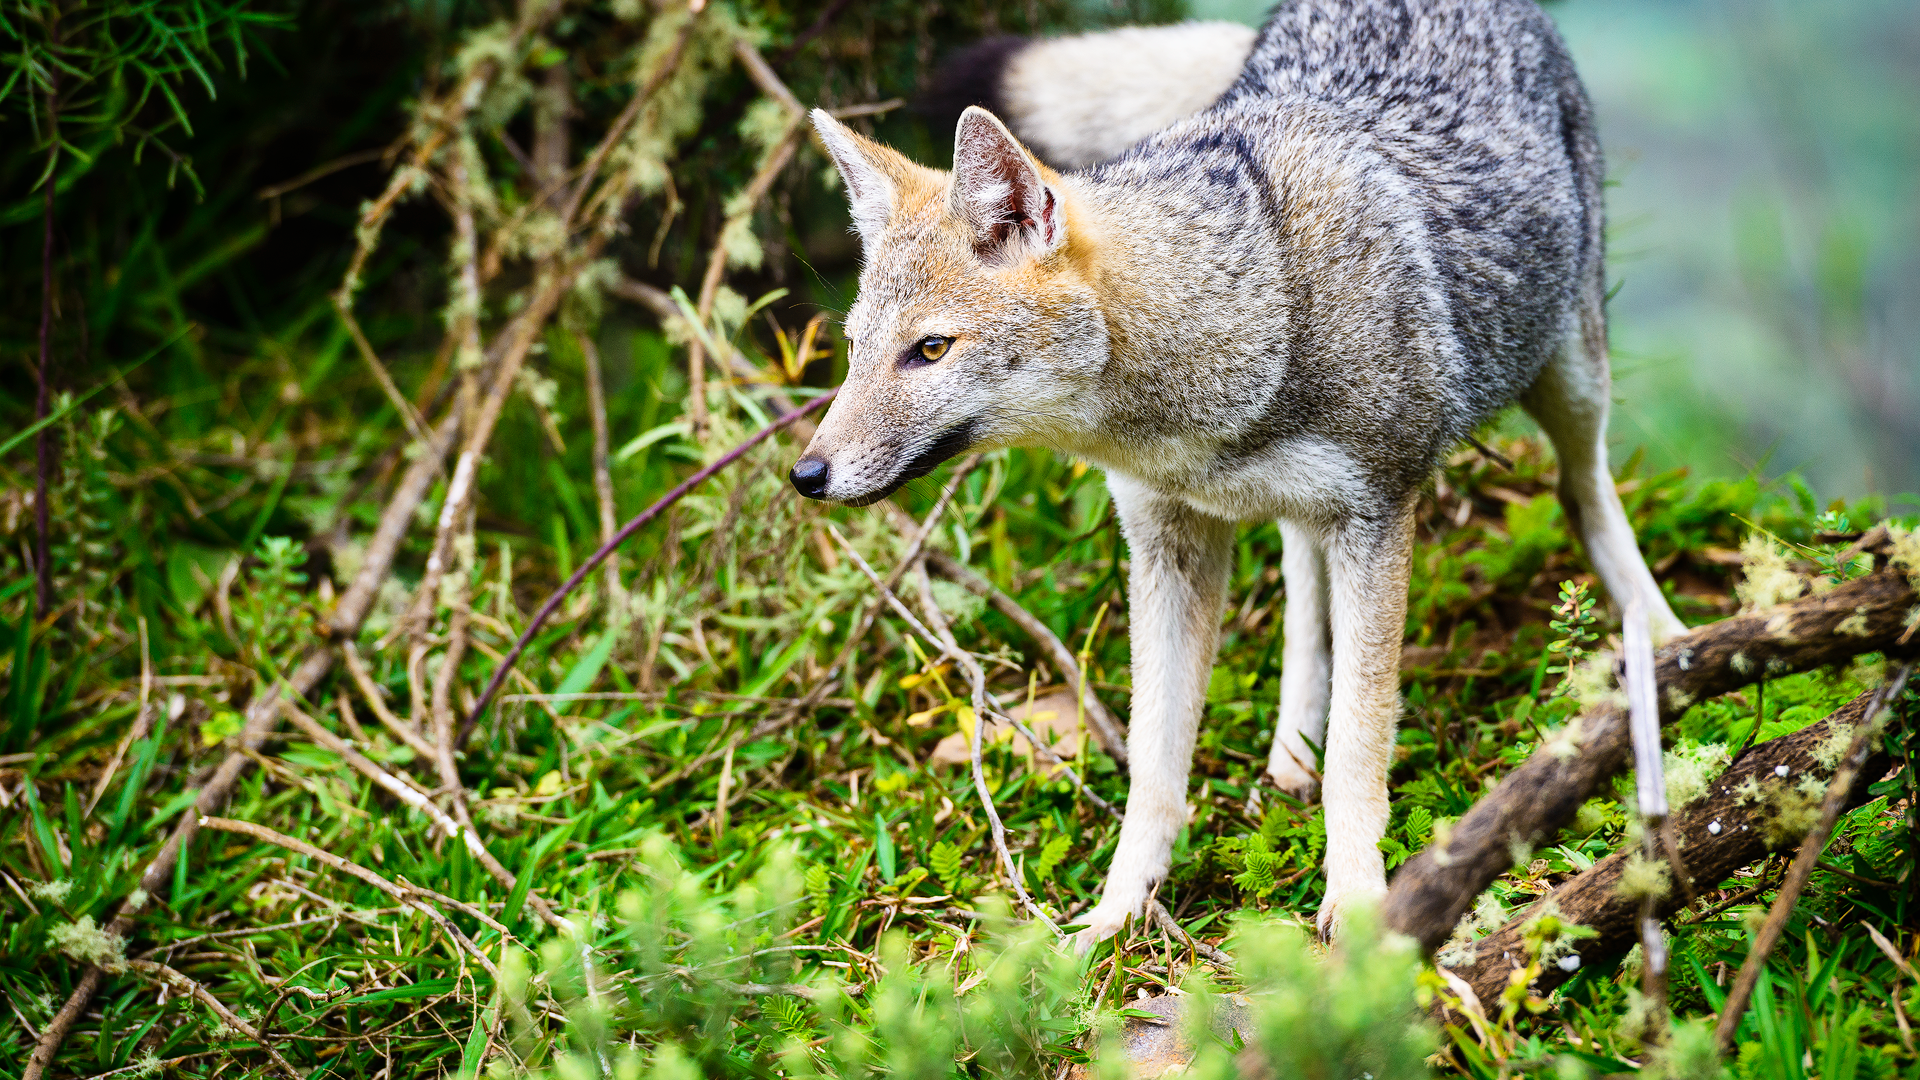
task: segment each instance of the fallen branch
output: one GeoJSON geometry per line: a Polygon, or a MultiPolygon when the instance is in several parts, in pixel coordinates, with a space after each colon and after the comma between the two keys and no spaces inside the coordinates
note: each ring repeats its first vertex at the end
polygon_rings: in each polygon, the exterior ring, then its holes
{"type": "Polygon", "coordinates": [[[929,568],[981,597],[1032,638],[1046,653],[1063,678],[1078,688],[1089,729],[1108,755],[1124,768],[1128,763],[1124,729],[1094,692],[1071,649],[1043,622],[987,580],[949,555],[935,550],[926,556],[929,568]]]}
{"type": "Polygon", "coordinates": [[[1789,916],[1829,840],[1841,813],[1848,808],[1856,783],[1863,777],[1869,781],[1886,771],[1867,769],[1876,748],[1875,744],[1887,704],[1897,699],[1905,687],[1914,665],[1911,661],[1904,666],[1890,687],[1882,687],[1864,711],[1864,718],[1854,729],[1846,753],[1840,760],[1824,798],[1819,819],[1803,839],[1767,917],[1741,967],[1716,1024],[1715,1043],[1723,1053],[1728,1049],[1767,959],[1783,933],[1789,916]]]}
{"type": "Polygon", "coordinates": [[[478,719],[482,716],[527,645],[563,600],[629,537],[700,484],[732,464],[774,433],[831,401],[838,391],[829,391],[795,410],[777,418],[715,461],[694,474],[628,522],[587,560],[543,603],[499,666],[454,736],[453,749],[456,753],[463,747],[478,719]]]}
{"type": "MultiPolygon", "coordinates": [[[[1757,745],[1711,785],[1707,794],[1676,813],[1670,823],[1697,889],[1710,889],[1742,868],[1797,839],[1777,831],[1783,803],[1805,798],[1795,790],[1809,776],[1826,783],[1834,774],[1834,744],[1865,728],[1860,723],[1877,695],[1871,692],[1854,699],[1823,720],[1791,734],[1757,745]]],[[[1490,934],[1465,947],[1466,962],[1449,967],[1484,1001],[1497,1001],[1509,985],[1512,973],[1524,965],[1527,925],[1546,912],[1594,931],[1596,936],[1578,940],[1572,953],[1546,964],[1533,986],[1542,994],[1566,981],[1574,972],[1626,952],[1641,939],[1638,925],[1641,896],[1621,893],[1622,879],[1639,849],[1617,851],[1557,887],[1490,934]]],[[[1831,783],[1828,792],[1852,808],[1869,800],[1867,788],[1892,762],[1875,756],[1847,788],[1831,783]]],[[[1669,918],[1688,907],[1679,888],[1670,888],[1653,897],[1658,918],[1669,918]]]]}
{"type": "MultiPolygon", "coordinates": [[[[1399,870],[1383,907],[1386,926],[1415,939],[1429,952],[1445,940],[1477,895],[1514,862],[1514,852],[1546,841],[1566,825],[1597,786],[1626,766],[1632,746],[1624,704],[1610,700],[1581,714],[1478,803],[1440,840],[1399,870]]],[[[1895,645],[1917,600],[1911,581],[1897,570],[1884,568],[1823,593],[1703,627],[1661,649],[1656,658],[1662,724],[1677,719],[1694,701],[1732,691],[1756,679],[1815,668],[1895,645]]]]}

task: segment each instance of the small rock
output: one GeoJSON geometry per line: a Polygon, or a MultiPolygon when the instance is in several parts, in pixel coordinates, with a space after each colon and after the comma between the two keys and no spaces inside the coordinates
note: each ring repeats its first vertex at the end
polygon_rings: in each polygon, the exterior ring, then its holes
{"type": "MultiPolygon", "coordinates": [[[[1126,1058],[1134,1067],[1134,1076],[1142,1080],[1178,1074],[1191,1064],[1198,1050],[1184,1036],[1184,1011],[1196,999],[1189,996],[1167,994],[1129,1002],[1130,1009],[1154,1014],[1155,1020],[1131,1016],[1125,1020],[1120,1033],[1121,1046],[1126,1058]]],[[[1244,1041],[1253,1038],[1247,998],[1236,994],[1223,994],[1215,997],[1214,1027],[1217,1034],[1230,1041],[1233,1033],[1238,1033],[1244,1041]]],[[[1083,1066],[1076,1066],[1068,1075],[1071,1080],[1086,1080],[1092,1074],[1083,1066]]]]}

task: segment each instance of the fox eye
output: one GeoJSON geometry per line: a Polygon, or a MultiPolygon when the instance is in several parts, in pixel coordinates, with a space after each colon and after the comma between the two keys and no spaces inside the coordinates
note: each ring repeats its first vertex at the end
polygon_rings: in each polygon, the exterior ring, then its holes
{"type": "Polygon", "coordinates": [[[920,359],[926,362],[934,362],[943,358],[949,350],[953,339],[945,336],[932,335],[924,338],[918,343],[917,350],[920,359]]]}

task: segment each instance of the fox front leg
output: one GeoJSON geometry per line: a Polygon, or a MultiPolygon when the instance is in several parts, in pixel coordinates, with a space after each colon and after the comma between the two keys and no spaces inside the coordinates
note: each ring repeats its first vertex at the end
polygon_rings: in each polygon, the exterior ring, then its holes
{"type": "Polygon", "coordinates": [[[1318,922],[1323,937],[1336,932],[1344,908],[1356,902],[1375,900],[1386,892],[1384,860],[1378,846],[1388,823],[1388,780],[1398,708],[1398,671],[1408,599],[1413,518],[1410,505],[1382,520],[1355,520],[1331,530],[1326,547],[1332,645],[1331,699],[1326,738],[1323,790],[1327,836],[1327,887],[1318,922]]]}
{"type": "Polygon", "coordinates": [[[1130,784],[1121,833],[1100,903],[1078,921],[1085,926],[1076,939],[1081,952],[1118,931],[1128,917],[1139,915],[1150,892],[1167,874],[1174,840],[1186,819],[1186,789],[1195,737],[1217,641],[1233,547],[1233,524],[1195,510],[1123,477],[1110,475],[1108,483],[1120,516],[1130,555],[1129,616],[1133,696],[1128,738],[1130,784]]]}

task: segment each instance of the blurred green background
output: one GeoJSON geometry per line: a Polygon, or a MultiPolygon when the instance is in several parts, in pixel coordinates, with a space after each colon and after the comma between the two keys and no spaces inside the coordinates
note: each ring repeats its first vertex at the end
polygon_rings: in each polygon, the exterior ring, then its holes
{"type": "MultiPolygon", "coordinates": [[[[1562,0],[1547,6],[1560,25],[1595,101],[1609,166],[1610,264],[1617,457],[1642,444],[1654,465],[1685,465],[1707,476],[1800,472],[1823,498],[1877,494],[1909,507],[1920,499],[1920,384],[1920,13],[1920,3],[1904,0],[1793,3],[1782,0],[1562,0]]],[[[1257,23],[1270,5],[1262,0],[1194,0],[1194,16],[1257,23]]]]}

